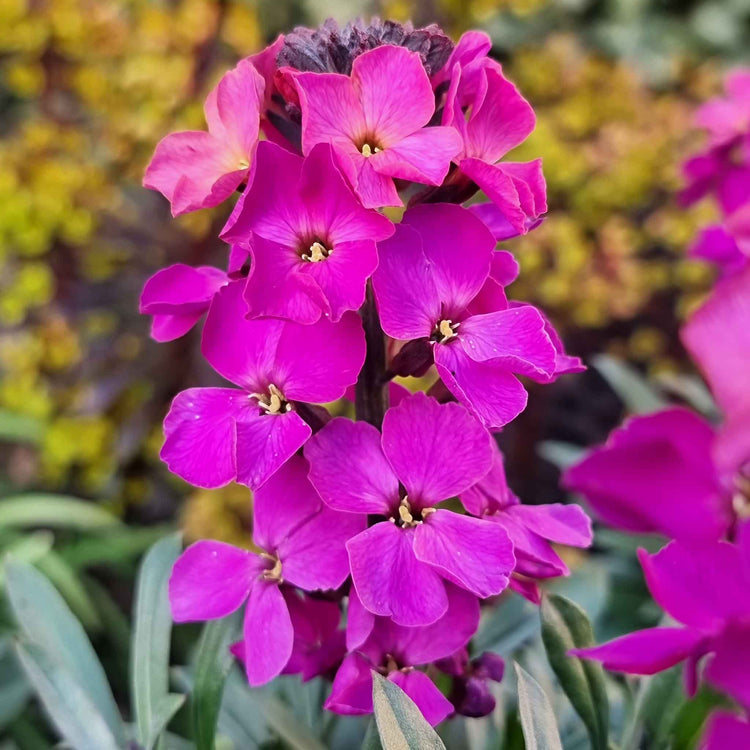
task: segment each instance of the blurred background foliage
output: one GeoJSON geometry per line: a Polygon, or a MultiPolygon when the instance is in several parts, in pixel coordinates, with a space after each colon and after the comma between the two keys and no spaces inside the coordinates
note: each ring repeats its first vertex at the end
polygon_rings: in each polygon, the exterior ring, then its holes
{"type": "MultiPolygon", "coordinates": [[[[710,284],[709,269],[684,259],[684,249],[697,227],[711,219],[709,207],[681,212],[674,203],[681,161],[698,140],[688,127],[693,106],[718,90],[722,70],[747,55],[750,6],[741,0],[435,0],[389,2],[273,0],[0,0],[0,415],[5,481],[17,489],[55,491],[96,498],[131,524],[181,521],[189,535],[242,540],[250,500],[241,488],[194,493],[160,467],[161,421],[176,390],[212,379],[197,353],[197,334],[167,345],[154,345],[147,337],[148,322],[137,314],[137,299],[145,277],[170,262],[224,264],[224,251],[216,236],[225,216],[224,207],[171,220],[164,199],[139,187],[141,175],[157,140],[172,129],[203,128],[202,99],[224,70],[296,24],[315,25],[330,14],[342,21],[359,14],[378,14],[421,24],[436,21],[457,37],[465,28],[480,27],[492,34],[496,54],[538,112],[538,131],[519,151],[518,158],[544,157],[551,211],[540,229],[509,244],[524,268],[513,294],[544,306],[564,333],[570,350],[584,356],[609,350],[651,373],[678,370],[686,366],[675,335],[679,321],[710,284]]],[[[554,471],[540,468],[535,445],[542,439],[565,439],[587,444],[602,437],[619,418],[620,404],[595,373],[539,390],[530,410],[503,438],[512,480],[527,500],[547,500],[554,491],[554,471]]]]}

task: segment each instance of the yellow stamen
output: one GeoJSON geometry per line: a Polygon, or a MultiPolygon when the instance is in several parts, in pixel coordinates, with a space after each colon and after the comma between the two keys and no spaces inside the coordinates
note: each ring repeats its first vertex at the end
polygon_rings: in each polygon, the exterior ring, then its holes
{"type": "Polygon", "coordinates": [[[439,343],[444,343],[457,336],[456,331],[459,326],[459,323],[452,323],[452,321],[448,319],[440,320],[438,327],[438,332],[440,335],[439,343]]]}
{"type": "Polygon", "coordinates": [[[283,580],[281,573],[282,573],[282,565],[280,559],[276,558],[272,558],[264,553],[263,557],[269,558],[274,560],[273,568],[263,571],[262,576],[263,580],[272,580],[281,583],[283,580]]]}
{"type": "Polygon", "coordinates": [[[329,257],[333,250],[328,248],[316,240],[309,248],[309,252],[301,255],[301,259],[310,262],[319,262],[329,257]]]}
{"type": "Polygon", "coordinates": [[[410,525],[414,523],[413,517],[410,512],[408,501],[403,500],[398,508],[399,515],[402,522],[406,525],[410,525]]]}
{"type": "Polygon", "coordinates": [[[244,159],[241,159],[238,163],[238,170],[243,170],[249,168],[250,165],[248,160],[244,159]]]}
{"type": "Polygon", "coordinates": [[[274,415],[290,411],[292,406],[285,400],[282,392],[273,384],[269,384],[268,393],[264,394],[252,393],[251,396],[257,399],[259,405],[267,414],[274,415]]]}
{"type": "Polygon", "coordinates": [[[376,146],[372,146],[368,143],[364,143],[361,149],[362,155],[368,158],[374,154],[378,154],[382,149],[376,146]]]}

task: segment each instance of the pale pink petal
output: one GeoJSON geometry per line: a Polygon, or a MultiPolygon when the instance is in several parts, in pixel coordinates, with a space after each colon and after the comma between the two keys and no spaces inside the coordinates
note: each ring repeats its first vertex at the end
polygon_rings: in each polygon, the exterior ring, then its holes
{"type": "Polygon", "coordinates": [[[363,108],[352,81],[349,77],[343,75],[328,73],[303,72],[295,75],[293,80],[298,93],[302,115],[302,145],[305,155],[318,143],[332,143],[338,140],[357,142],[364,139],[367,134],[363,108]]]}
{"type": "Polygon", "coordinates": [[[382,450],[405,489],[412,507],[419,509],[439,503],[464,491],[481,479],[489,471],[492,461],[491,435],[461,406],[453,403],[441,404],[421,392],[401,401],[400,406],[388,409],[383,422],[382,450]]]}
{"type": "Polygon", "coordinates": [[[426,625],[439,619],[447,610],[448,602],[444,584],[436,572],[429,566],[419,562],[414,555],[413,547],[414,529],[399,529],[395,524],[381,521],[347,542],[353,582],[361,602],[367,609],[375,614],[392,617],[396,623],[406,626],[426,625]]]}
{"type": "Polygon", "coordinates": [[[572,649],[569,654],[601,662],[606,669],[635,674],[649,675],[662,671],[686,659],[694,649],[698,647],[704,637],[699,631],[687,628],[675,628],[659,627],[634,632],[618,638],[599,646],[581,649],[572,649]]]}
{"type": "Polygon", "coordinates": [[[512,545],[505,530],[497,524],[444,510],[438,509],[427,517],[424,523],[417,527],[415,534],[414,553],[418,560],[429,565],[439,572],[441,576],[482,598],[497,595],[505,589],[515,563],[512,545]]]}
{"type": "Polygon", "coordinates": [[[380,434],[376,428],[363,421],[356,422],[340,417],[332,420],[309,440],[305,448],[305,456],[310,464],[310,480],[325,502],[332,508],[353,513],[370,513],[387,515],[394,511],[399,501],[399,486],[397,478],[383,454],[380,434]]]}
{"type": "Polygon", "coordinates": [[[237,436],[237,481],[256,491],[265,482],[291,457],[302,447],[311,434],[311,428],[295,411],[279,414],[261,414],[258,409],[251,419],[245,419],[236,425],[237,436]]]}
{"type": "Polygon", "coordinates": [[[313,403],[326,403],[342,397],[347,387],[355,383],[365,358],[366,349],[363,328],[359,316],[353,312],[347,312],[335,323],[322,318],[317,322],[308,326],[291,323],[285,323],[278,345],[275,369],[278,374],[278,384],[286,398],[313,403]]]}
{"type": "Polygon", "coordinates": [[[444,345],[435,345],[434,350],[435,362],[438,373],[448,390],[476,416],[489,429],[499,429],[512,420],[522,412],[526,405],[527,397],[526,391],[517,379],[509,373],[505,365],[491,361],[478,363],[470,358],[461,345],[460,341],[451,341],[444,345]]]}
{"type": "Polygon", "coordinates": [[[216,206],[232,194],[245,179],[248,169],[227,153],[225,145],[209,134],[201,131],[190,131],[170,134],[160,141],[144,176],[143,186],[160,192],[171,202],[173,217],[201,208],[216,206]]]}
{"type": "Polygon", "coordinates": [[[270,681],[281,673],[292,654],[294,633],[288,608],[278,585],[274,582],[260,580],[253,585],[246,609],[243,630],[245,669],[250,686],[260,686],[270,681]]]}
{"type": "Polygon", "coordinates": [[[638,554],[650,592],[659,605],[676,620],[691,627],[709,631],[718,629],[727,619],[750,616],[750,591],[744,578],[736,573],[742,570],[742,554],[738,546],[723,542],[688,544],[674,541],[653,556],[640,549],[638,554]]]}
{"type": "Polygon", "coordinates": [[[183,391],[175,397],[164,423],[165,440],[160,456],[171,471],[190,483],[200,487],[213,488],[225,485],[237,478],[237,422],[252,418],[258,407],[239,390],[223,388],[196,388],[183,391]]]}
{"type": "Polygon", "coordinates": [[[371,157],[370,161],[375,171],[390,177],[433,185],[440,185],[447,174],[451,161],[461,151],[461,138],[453,128],[438,126],[421,129],[371,157]]]}
{"type": "Polygon", "coordinates": [[[401,223],[392,237],[378,244],[379,265],[373,276],[373,287],[383,330],[391,337],[402,340],[408,340],[429,336],[440,318],[441,306],[432,268],[423,251],[420,237],[416,231],[401,223]]]}
{"type": "Polygon", "coordinates": [[[452,204],[425,204],[406,211],[403,222],[420,233],[424,254],[430,264],[430,271],[435,283],[440,301],[443,305],[442,316],[455,320],[480,290],[488,277],[495,244],[495,240],[485,225],[468,210],[452,204]]]}
{"type": "Polygon", "coordinates": [[[247,599],[254,579],[259,571],[258,557],[249,552],[221,542],[202,540],[193,544],[185,550],[175,563],[169,580],[169,597],[173,619],[177,622],[198,621],[221,618],[238,609],[247,599]]]}
{"type": "Polygon", "coordinates": [[[434,111],[435,103],[431,85],[418,54],[405,48],[392,45],[383,45],[362,54],[355,59],[352,66],[352,83],[361,101],[366,127],[365,135],[372,136],[382,149],[396,144],[410,134],[426,125],[434,111]]]}
{"type": "Polygon", "coordinates": [[[414,702],[427,721],[434,727],[455,711],[453,706],[426,674],[416,670],[407,672],[396,671],[388,674],[388,680],[399,686],[414,702]]]}

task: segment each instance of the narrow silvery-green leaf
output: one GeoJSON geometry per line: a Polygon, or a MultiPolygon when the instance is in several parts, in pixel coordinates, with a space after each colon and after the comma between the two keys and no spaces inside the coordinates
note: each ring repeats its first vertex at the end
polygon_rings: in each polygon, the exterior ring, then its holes
{"type": "Polygon", "coordinates": [[[658,411],[668,406],[669,402],[633,367],[609,355],[601,354],[592,358],[592,364],[621,400],[629,412],[636,414],[644,414],[658,411]]]}
{"type": "Polygon", "coordinates": [[[559,595],[549,595],[544,597],[541,608],[542,638],[550,664],[566,694],[587,728],[590,737],[593,750],[606,750],[609,730],[609,707],[603,670],[600,664],[566,655],[570,649],[587,647],[595,644],[591,625],[585,613],[578,605],[559,595]]]}
{"type": "Polygon", "coordinates": [[[325,750],[325,746],[313,736],[312,731],[298,720],[292,711],[276,697],[267,693],[254,693],[253,700],[262,710],[263,716],[269,727],[281,737],[288,746],[294,750],[325,750]]]}
{"type": "Polygon", "coordinates": [[[97,706],[66,666],[35,643],[21,644],[16,645],[16,653],[46,712],[67,744],[77,750],[123,750],[124,743],[116,739],[108,723],[99,711],[97,706]]]}
{"type": "Polygon", "coordinates": [[[445,745],[414,703],[400,687],[387,680],[377,673],[373,671],[373,699],[374,713],[379,735],[383,750],[409,750],[416,747],[422,750],[445,750],[445,745]]]}
{"type": "Polygon", "coordinates": [[[48,494],[27,494],[4,498],[0,503],[0,528],[15,527],[48,527],[84,530],[88,531],[122,526],[121,520],[97,504],[72,497],[48,494]]]}
{"type": "Polygon", "coordinates": [[[1,639],[0,644],[0,695],[0,730],[4,729],[22,710],[28,701],[31,692],[29,683],[19,665],[16,657],[13,652],[10,639],[1,639]]]}
{"type": "Polygon", "coordinates": [[[538,452],[541,457],[562,471],[579,462],[587,452],[585,448],[577,445],[560,441],[550,441],[542,441],[538,448],[538,452]]]}
{"type": "Polygon", "coordinates": [[[150,750],[178,706],[176,702],[183,697],[169,696],[169,654],[172,622],[168,598],[168,582],[172,567],[180,551],[180,538],[176,534],[158,541],[146,555],[139,571],[136,588],[133,640],[131,654],[131,688],[138,743],[144,748],[150,750]]]}
{"type": "Polygon", "coordinates": [[[361,750],[383,750],[383,749],[378,732],[377,723],[373,717],[368,724],[366,732],[362,742],[361,750]]]}
{"type": "Polygon", "coordinates": [[[198,750],[214,750],[217,724],[225,683],[232,666],[234,659],[229,649],[237,628],[237,618],[231,616],[216,621],[208,622],[204,627],[201,639],[198,646],[193,689],[191,694],[193,735],[198,750]]]}
{"type": "Polygon", "coordinates": [[[527,750],[563,750],[553,710],[547,697],[538,682],[519,665],[514,663],[517,678],[519,711],[520,718],[527,750]]]}
{"type": "Polygon", "coordinates": [[[6,566],[7,586],[9,598],[14,615],[26,639],[55,657],[77,682],[106,722],[112,734],[118,742],[123,742],[124,732],[120,716],[104,671],[81,625],[72,614],[59,593],[46,578],[29,564],[11,560],[6,566]]]}

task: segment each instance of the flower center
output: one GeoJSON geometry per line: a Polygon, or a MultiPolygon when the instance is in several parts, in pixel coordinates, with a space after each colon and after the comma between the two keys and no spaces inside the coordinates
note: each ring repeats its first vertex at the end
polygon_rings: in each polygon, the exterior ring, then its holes
{"type": "Polygon", "coordinates": [[[374,154],[379,153],[382,149],[378,146],[365,142],[361,147],[361,152],[364,157],[368,158],[374,154]]]}
{"type": "Polygon", "coordinates": [[[330,248],[318,241],[314,241],[309,247],[308,252],[301,254],[301,259],[308,262],[319,262],[324,260],[332,254],[334,248],[330,248]]]}
{"type": "Polygon", "coordinates": [[[239,170],[243,170],[248,169],[250,165],[248,160],[243,158],[239,160],[237,168],[239,170]]]}
{"type": "Polygon", "coordinates": [[[747,472],[748,467],[744,467],[737,475],[734,480],[735,489],[732,498],[732,506],[735,513],[739,519],[743,520],[750,519],[750,477],[747,472]]]}
{"type": "Polygon", "coordinates": [[[398,519],[394,516],[389,519],[401,528],[412,528],[424,522],[425,518],[432,513],[435,512],[435,508],[429,507],[425,508],[418,512],[413,510],[407,496],[400,501],[398,508],[398,519]]]}
{"type": "Polygon", "coordinates": [[[257,400],[259,406],[266,414],[273,415],[282,414],[291,411],[291,404],[285,398],[282,392],[274,384],[270,384],[267,393],[252,393],[251,396],[257,400]]]}
{"type": "Polygon", "coordinates": [[[453,338],[457,336],[457,330],[460,324],[459,322],[454,323],[449,319],[442,319],[437,325],[433,331],[430,340],[436,343],[444,344],[453,338]]]}
{"type": "Polygon", "coordinates": [[[277,556],[262,552],[261,556],[269,562],[270,567],[269,567],[261,573],[261,579],[269,581],[275,581],[279,583],[283,583],[282,572],[282,564],[280,560],[277,556]]]}

